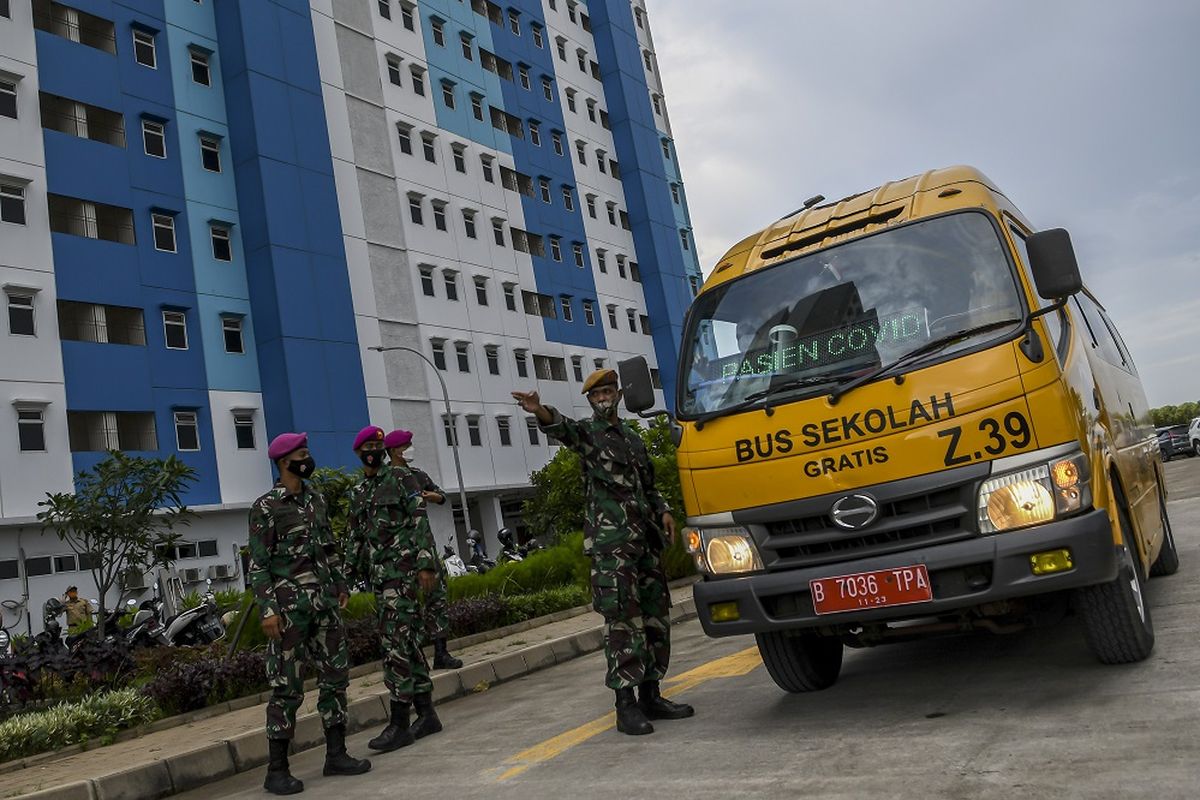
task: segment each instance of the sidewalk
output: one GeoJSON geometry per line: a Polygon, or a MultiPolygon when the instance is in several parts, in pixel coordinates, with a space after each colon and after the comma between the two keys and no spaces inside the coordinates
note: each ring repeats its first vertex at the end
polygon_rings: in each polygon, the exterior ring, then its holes
{"type": "MultiPolygon", "coordinates": [[[[75,749],[23,759],[25,766],[0,773],[0,798],[26,797],[30,800],[145,800],[176,794],[266,764],[267,744],[263,730],[265,693],[192,714],[161,721],[118,737],[117,743],[80,752],[75,749]]],[[[462,669],[435,672],[433,698],[438,704],[601,649],[603,619],[587,607],[544,617],[545,623],[483,641],[485,634],[465,638],[451,648],[464,663],[462,669]]],[[[348,694],[348,734],[384,725],[387,717],[387,695],[377,663],[353,669],[348,694]]],[[[293,751],[323,745],[323,729],[315,711],[316,693],[309,691],[298,715],[293,751]]],[[[690,581],[672,586],[672,621],[677,622],[696,616],[690,581]]]]}

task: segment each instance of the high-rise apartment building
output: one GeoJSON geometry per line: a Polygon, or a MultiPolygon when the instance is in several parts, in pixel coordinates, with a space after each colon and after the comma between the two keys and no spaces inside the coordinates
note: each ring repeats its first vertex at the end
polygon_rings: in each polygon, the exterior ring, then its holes
{"type": "MultiPolygon", "coordinates": [[[[589,412],[579,388],[588,372],[645,353],[670,400],[684,312],[701,278],[643,0],[574,1],[400,0],[0,0],[0,282],[7,311],[0,353],[0,599],[32,595],[31,605],[87,579],[75,557],[33,518],[46,491],[69,490],[73,473],[97,463],[108,449],[183,459],[199,476],[185,500],[200,513],[176,556],[184,591],[205,579],[239,581],[247,504],[272,483],[265,445],[278,431],[306,430],[319,465],[354,467],[352,435],[367,422],[415,431],[415,460],[456,497],[452,441],[458,444],[471,525],[488,533],[516,523],[530,472],[546,464],[554,449],[511,401],[512,388],[538,388],[545,400],[579,416],[589,412]]],[[[448,505],[431,513],[438,541],[447,541],[463,516],[448,505]]]]}

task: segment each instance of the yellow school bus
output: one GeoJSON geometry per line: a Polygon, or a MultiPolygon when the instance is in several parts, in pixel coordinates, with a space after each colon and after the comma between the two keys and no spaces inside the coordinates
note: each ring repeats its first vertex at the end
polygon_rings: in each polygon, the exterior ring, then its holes
{"type": "MultiPolygon", "coordinates": [[[[928,172],[832,203],[819,198],[735,245],[717,264],[686,317],[676,400],[679,467],[688,520],[683,534],[703,578],[694,590],[703,629],[712,637],[754,634],[766,667],[779,687],[794,692],[826,688],[838,678],[845,646],[861,647],[929,635],[981,630],[1002,633],[1076,612],[1094,655],[1105,664],[1139,661],[1150,654],[1155,636],[1142,588],[1148,576],[1173,573],[1179,564],[1166,510],[1166,491],[1145,395],[1130,353],[1100,301],[1084,286],[1066,230],[1037,231],[986,175],[962,166],[928,172]]],[[[623,372],[629,408],[644,411],[648,379],[632,366],[623,372]]]]}

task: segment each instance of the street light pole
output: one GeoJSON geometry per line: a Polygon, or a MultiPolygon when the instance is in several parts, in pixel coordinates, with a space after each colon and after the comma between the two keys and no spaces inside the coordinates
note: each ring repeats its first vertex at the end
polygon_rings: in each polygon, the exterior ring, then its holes
{"type": "MultiPolygon", "coordinates": [[[[392,351],[403,351],[417,355],[432,368],[441,388],[447,418],[453,423],[453,418],[449,401],[447,387],[436,366],[422,351],[406,346],[394,345],[392,346],[372,346],[367,349],[382,353],[392,351]]],[[[451,448],[458,482],[460,502],[464,518],[465,531],[469,532],[472,528],[459,455],[457,426],[454,424],[454,434],[451,439],[451,448]]],[[[461,552],[465,547],[465,534],[463,539],[458,539],[457,543],[461,552]]]]}

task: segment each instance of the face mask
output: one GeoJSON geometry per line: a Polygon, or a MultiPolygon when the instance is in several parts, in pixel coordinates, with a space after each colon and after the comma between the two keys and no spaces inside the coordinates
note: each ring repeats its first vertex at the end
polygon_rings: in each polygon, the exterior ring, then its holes
{"type": "Polygon", "coordinates": [[[288,471],[302,478],[310,477],[315,467],[315,460],[310,456],[303,459],[289,462],[287,466],[288,471]]]}
{"type": "Polygon", "coordinates": [[[608,418],[615,412],[617,405],[617,399],[609,401],[588,401],[596,414],[603,418],[608,418]]]}
{"type": "Polygon", "coordinates": [[[411,461],[414,453],[415,448],[410,445],[401,453],[399,461],[411,461]]]}
{"type": "Polygon", "coordinates": [[[378,451],[362,451],[360,454],[360,459],[365,466],[372,468],[377,468],[382,462],[382,452],[378,451]]]}

